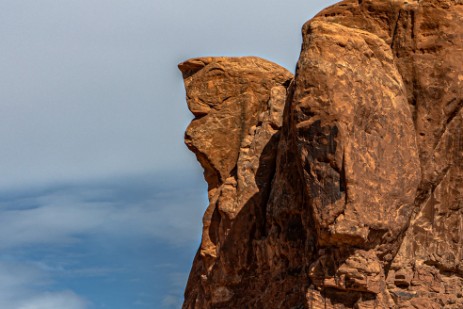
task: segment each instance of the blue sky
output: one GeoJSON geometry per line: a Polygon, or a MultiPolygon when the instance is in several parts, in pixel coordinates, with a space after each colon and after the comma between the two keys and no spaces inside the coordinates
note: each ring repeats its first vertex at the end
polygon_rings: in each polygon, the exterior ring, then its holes
{"type": "Polygon", "coordinates": [[[182,80],[176,66],[180,61],[199,56],[233,56],[256,55],[276,62],[293,71],[300,49],[300,29],[303,23],[323,7],[335,1],[295,1],[257,0],[250,1],[184,0],[161,1],[157,0],[0,0],[0,116],[0,304],[0,308],[22,309],[179,308],[191,263],[200,240],[202,214],[207,204],[207,190],[199,165],[183,144],[183,132],[192,118],[186,106],[182,80]]]}

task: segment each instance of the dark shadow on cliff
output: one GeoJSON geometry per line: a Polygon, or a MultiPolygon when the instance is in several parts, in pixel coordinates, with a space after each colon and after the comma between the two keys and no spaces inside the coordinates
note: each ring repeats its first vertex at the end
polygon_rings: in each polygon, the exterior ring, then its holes
{"type": "MultiPolygon", "coordinates": [[[[259,192],[249,199],[232,222],[220,222],[229,227],[229,233],[225,242],[221,247],[219,257],[216,262],[230,270],[229,287],[235,296],[228,302],[216,305],[212,308],[265,308],[270,302],[276,306],[280,304],[286,308],[306,308],[305,291],[309,285],[306,268],[313,258],[313,239],[306,241],[313,234],[310,214],[304,205],[303,181],[297,163],[295,149],[290,130],[289,102],[293,96],[289,93],[284,112],[282,130],[273,135],[262,151],[255,179],[259,192]],[[268,251],[272,252],[269,256],[268,251]]],[[[217,212],[216,219],[224,217],[217,212]]]]}

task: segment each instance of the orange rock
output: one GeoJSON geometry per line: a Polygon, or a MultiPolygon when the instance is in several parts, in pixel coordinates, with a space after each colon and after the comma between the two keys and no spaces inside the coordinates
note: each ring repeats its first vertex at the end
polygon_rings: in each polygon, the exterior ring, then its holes
{"type": "Polygon", "coordinates": [[[201,58],[189,60],[179,65],[184,76],[189,108],[196,117],[187,130],[185,140],[204,168],[209,188],[210,203],[205,215],[202,243],[194,262],[185,294],[185,308],[463,308],[463,111],[463,3],[458,0],[385,1],[377,0],[346,0],[324,10],[303,26],[303,44],[295,77],[279,66],[259,58],[201,58]]]}

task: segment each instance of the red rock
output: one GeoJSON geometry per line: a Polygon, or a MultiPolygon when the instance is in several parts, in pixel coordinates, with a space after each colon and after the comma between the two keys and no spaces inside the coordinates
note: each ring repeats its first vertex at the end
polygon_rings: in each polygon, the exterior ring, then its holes
{"type": "Polygon", "coordinates": [[[207,58],[193,59],[179,65],[184,75],[189,108],[196,117],[186,131],[186,142],[204,168],[209,188],[210,204],[205,214],[202,244],[195,259],[185,295],[185,308],[463,308],[463,138],[461,133],[463,122],[463,2],[429,0],[413,1],[347,0],[326,9],[303,26],[303,44],[295,77],[279,66],[258,58],[207,58]]]}

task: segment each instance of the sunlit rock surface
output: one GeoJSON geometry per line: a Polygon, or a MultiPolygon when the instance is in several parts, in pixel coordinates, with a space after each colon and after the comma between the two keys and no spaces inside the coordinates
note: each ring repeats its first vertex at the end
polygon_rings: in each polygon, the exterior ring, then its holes
{"type": "Polygon", "coordinates": [[[463,1],[424,0],[420,1],[342,1],[322,11],[303,27],[303,45],[295,76],[276,64],[256,57],[192,59],[178,65],[184,77],[189,108],[195,116],[185,135],[186,144],[196,155],[204,169],[209,188],[210,203],[203,220],[204,227],[201,245],[195,258],[185,294],[185,308],[463,308],[463,111],[463,1]]]}

